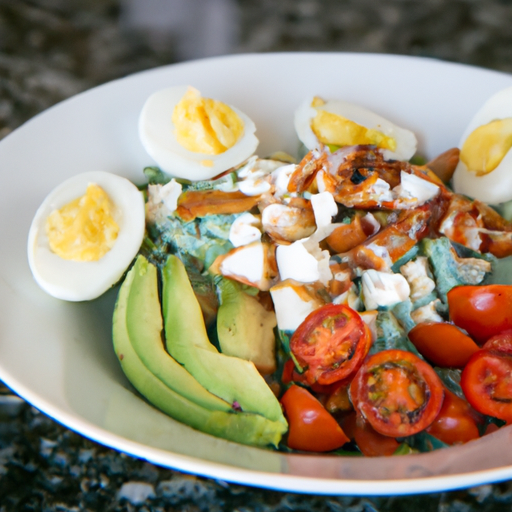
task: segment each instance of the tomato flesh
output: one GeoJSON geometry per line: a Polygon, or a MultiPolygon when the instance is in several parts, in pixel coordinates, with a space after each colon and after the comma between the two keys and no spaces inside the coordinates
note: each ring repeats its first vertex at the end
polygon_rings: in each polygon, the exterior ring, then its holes
{"type": "Polygon", "coordinates": [[[453,324],[441,322],[424,322],[416,325],[408,334],[409,338],[423,356],[428,360],[438,366],[443,367],[455,367],[460,368],[464,366],[475,352],[479,350],[479,346],[469,337],[453,324]]]}
{"type": "Polygon", "coordinates": [[[369,357],[359,370],[351,384],[350,391],[351,400],[357,412],[365,418],[377,432],[390,437],[404,437],[422,431],[434,421],[440,410],[443,402],[443,385],[432,367],[411,352],[399,350],[384,350],[369,357]]]}
{"type": "Polygon", "coordinates": [[[384,435],[378,432],[362,417],[358,416],[355,421],[354,432],[354,439],[360,451],[366,456],[370,457],[385,456],[392,456],[400,446],[400,444],[395,438],[384,435]]]}
{"type": "Polygon", "coordinates": [[[465,330],[480,346],[489,338],[506,330],[512,329],[512,286],[504,285],[487,285],[485,286],[458,286],[450,290],[447,295],[450,317],[455,324],[465,330]]]}
{"type": "Polygon", "coordinates": [[[290,448],[304,451],[321,452],[331,451],[341,447],[349,440],[336,420],[310,392],[303,387],[292,384],[284,394],[281,400],[289,425],[287,443],[290,448]]]}
{"type": "Polygon", "coordinates": [[[362,363],[369,350],[372,338],[370,330],[357,312],[345,305],[328,304],[313,311],[303,322],[294,333],[290,340],[290,349],[297,361],[304,369],[303,375],[309,384],[318,383],[324,385],[333,383],[348,377],[354,373],[362,363]]]}
{"type": "Polygon", "coordinates": [[[484,414],[504,420],[508,423],[512,423],[512,353],[502,350],[494,349],[491,338],[491,344],[474,354],[464,369],[461,376],[461,386],[468,401],[476,410],[484,414]]]}
{"type": "Polygon", "coordinates": [[[478,415],[471,407],[468,402],[445,388],[443,405],[438,415],[432,424],[427,428],[427,432],[448,445],[461,444],[480,437],[478,425],[478,415]]]}

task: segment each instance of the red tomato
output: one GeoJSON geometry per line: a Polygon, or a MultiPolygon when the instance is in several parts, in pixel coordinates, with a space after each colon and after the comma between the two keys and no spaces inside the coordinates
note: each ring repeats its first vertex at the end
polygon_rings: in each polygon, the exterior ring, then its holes
{"type": "Polygon", "coordinates": [[[463,370],[461,377],[461,386],[468,401],[476,410],[484,414],[504,420],[508,423],[512,423],[512,332],[506,332],[489,339],[483,348],[473,355],[463,370]]]}
{"type": "Polygon", "coordinates": [[[400,447],[400,443],[393,437],[386,436],[376,431],[365,419],[358,415],[356,418],[354,432],[354,440],[363,455],[370,457],[383,456],[390,456],[394,454],[396,450],[400,447]]]}
{"type": "Polygon", "coordinates": [[[304,451],[325,452],[334,450],[342,446],[349,440],[340,426],[333,417],[313,395],[304,388],[293,384],[284,394],[281,400],[289,425],[287,444],[290,448],[304,451]]]}
{"type": "Polygon", "coordinates": [[[443,385],[432,367],[411,352],[399,350],[384,350],[373,355],[366,360],[352,381],[350,389],[350,396],[356,411],[364,417],[378,433],[392,437],[401,437],[411,435],[422,431],[434,421],[440,411],[443,401],[443,385]]]}
{"type": "Polygon", "coordinates": [[[480,437],[478,426],[478,415],[471,407],[467,401],[461,398],[445,388],[443,405],[438,415],[432,424],[426,429],[428,433],[445,443],[451,445],[464,443],[480,437]]]}
{"type": "Polygon", "coordinates": [[[348,393],[349,385],[349,381],[342,381],[331,386],[333,387],[332,391],[328,396],[326,400],[325,405],[326,409],[331,413],[345,413],[354,409],[350,401],[348,393]]]}
{"type": "Polygon", "coordinates": [[[425,358],[436,365],[442,367],[463,367],[474,353],[479,350],[479,346],[469,337],[453,324],[441,322],[425,322],[417,325],[409,332],[408,336],[411,341],[425,358]]]}
{"type": "Polygon", "coordinates": [[[300,365],[305,368],[303,375],[308,383],[331,384],[354,374],[362,363],[368,352],[372,341],[371,332],[358,313],[346,305],[327,304],[310,313],[290,338],[290,347],[291,351],[300,365]]]}
{"type": "Polygon", "coordinates": [[[501,332],[512,328],[512,286],[504,285],[488,285],[484,286],[458,286],[450,290],[447,295],[450,316],[454,323],[465,330],[477,343],[482,344],[491,337],[501,332]]]}
{"type": "Polygon", "coordinates": [[[512,330],[501,332],[499,334],[492,337],[483,345],[482,349],[486,350],[495,351],[501,352],[507,354],[512,355],[512,330]]]}
{"type": "Polygon", "coordinates": [[[322,385],[317,383],[309,384],[304,374],[299,372],[296,368],[295,364],[291,358],[284,363],[283,370],[281,380],[283,384],[289,384],[293,382],[298,383],[304,384],[306,386],[310,387],[312,391],[318,394],[326,395],[330,395],[334,390],[337,384],[337,383],[329,385],[322,385]]]}

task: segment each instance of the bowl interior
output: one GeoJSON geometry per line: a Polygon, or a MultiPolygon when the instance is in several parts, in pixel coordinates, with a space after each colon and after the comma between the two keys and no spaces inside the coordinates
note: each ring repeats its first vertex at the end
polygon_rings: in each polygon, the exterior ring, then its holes
{"type": "Polygon", "coordinates": [[[51,298],[38,288],[29,272],[26,254],[27,235],[32,217],[47,193],[70,175],[95,170],[118,173],[138,183],[144,182],[143,167],[154,163],[139,143],[137,129],[138,115],[146,98],[155,90],[174,85],[193,85],[205,95],[234,105],[254,119],[260,144],[257,153],[263,157],[280,149],[296,155],[299,144],[293,128],[294,110],[304,98],[315,95],[356,102],[417,133],[421,152],[430,158],[456,145],[468,122],[482,103],[493,93],[512,84],[512,76],[477,68],[418,58],[363,54],[295,53],[242,55],[202,60],[155,69],[106,84],[67,100],[31,120],[0,142],[1,195],[0,296],[2,315],[0,342],[0,378],[23,398],[68,427],[106,445],[162,465],[230,481],[285,490],[337,494],[394,494],[440,490],[499,480],[512,476],[512,451],[503,449],[512,434],[508,428],[465,446],[420,455],[385,459],[292,455],[237,445],[191,430],[152,408],[136,393],[124,377],[113,351],[111,340],[111,318],[117,290],[111,290],[100,299],[87,303],[67,303],[51,298]]]}

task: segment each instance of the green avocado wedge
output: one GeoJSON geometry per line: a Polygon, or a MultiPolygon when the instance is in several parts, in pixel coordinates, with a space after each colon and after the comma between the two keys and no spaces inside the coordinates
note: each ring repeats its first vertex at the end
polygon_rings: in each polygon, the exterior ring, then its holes
{"type": "Polygon", "coordinates": [[[230,403],[238,404],[243,411],[262,415],[270,420],[280,422],[285,432],[287,425],[280,404],[271,390],[252,362],[219,353],[208,339],[200,307],[194,293],[183,264],[176,256],[170,255],[162,271],[163,284],[162,299],[167,351],[190,372],[206,389],[230,403]]]}
{"type": "Polygon", "coordinates": [[[266,447],[270,445],[277,446],[285,430],[282,423],[270,421],[262,416],[255,414],[236,412],[212,411],[193,402],[167,386],[147,368],[138,356],[132,345],[131,339],[127,327],[127,307],[133,282],[137,275],[132,267],[120,289],[113,317],[113,339],[114,349],[123,370],[128,379],[137,390],[153,405],[173,418],[199,431],[234,442],[253,446],[266,447]]]}
{"type": "Polygon", "coordinates": [[[268,311],[256,298],[245,293],[238,282],[223,277],[218,280],[218,286],[220,298],[220,304],[217,315],[217,332],[220,350],[224,354],[233,356],[253,362],[262,374],[272,374],[276,369],[276,360],[275,347],[276,343],[274,329],[277,325],[275,311],[268,311]]]}
{"type": "Polygon", "coordinates": [[[158,283],[157,268],[146,260],[143,256],[139,256],[131,270],[132,273],[129,292],[126,301],[126,326],[132,346],[137,355],[146,367],[169,388],[195,403],[210,410],[223,410],[228,412],[232,410],[232,405],[207,391],[188,371],[167,353],[162,337],[163,331],[163,323],[158,292],[158,283]]]}

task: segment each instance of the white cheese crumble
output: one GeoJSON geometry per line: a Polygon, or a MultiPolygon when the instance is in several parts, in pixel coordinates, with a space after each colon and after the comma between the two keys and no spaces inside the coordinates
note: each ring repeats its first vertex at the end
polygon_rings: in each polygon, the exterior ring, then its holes
{"type": "Polygon", "coordinates": [[[380,306],[391,306],[407,299],[410,293],[410,287],[407,281],[403,275],[385,272],[381,272],[373,269],[363,271],[362,276],[363,299],[366,310],[371,310],[376,309],[380,306]]]}
{"type": "Polygon", "coordinates": [[[284,195],[289,194],[288,190],[288,186],[291,176],[298,166],[295,164],[290,164],[288,165],[284,165],[280,167],[273,171],[271,176],[271,180],[275,187],[274,196],[278,198],[282,197],[284,195]]]}
{"type": "Polygon", "coordinates": [[[289,245],[278,245],[276,252],[276,260],[281,280],[292,279],[304,283],[311,283],[320,280],[319,261],[309,252],[301,241],[296,241],[289,245]]]}
{"type": "Polygon", "coordinates": [[[268,275],[267,247],[262,242],[253,242],[253,243],[239,247],[226,254],[219,267],[219,272],[223,275],[228,277],[241,278],[261,290],[268,290],[271,285],[268,275]]]}
{"type": "Polygon", "coordinates": [[[252,156],[247,162],[247,163],[237,170],[237,176],[242,180],[238,182],[238,187],[241,192],[248,196],[262,195],[271,189],[270,176],[277,168],[287,165],[287,164],[276,160],[266,159],[261,159],[256,156],[252,156]]]}
{"type": "Polygon", "coordinates": [[[261,239],[262,234],[259,226],[261,226],[261,222],[259,218],[250,213],[245,213],[238,217],[237,217],[231,226],[228,239],[232,243],[234,247],[238,247],[243,246],[261,239]]]}
{"type": "Polygon", "coordinates": [[[370,187],[369,191],[370,195],[375,197],[378,202],[393,201],[394,197],[390,189],[390,185],[384,180],[379,177],[374,184],[370,187]]]}
{"type": "Polygon", "coordinates": [[[400,267],[400,272],[407,280],[411,288],[410,299],[414,302],[430,294],[435,288],[435,282],[429,275],[428,259],[424,256],[420,256],[400,267]]]}
{"type": "Polygon", "coordinates": [[[163,220],[176,210],[177,208],[178,199],[182,192],[182,185],[173,178],[165,185],[158,184],[154,185],[148,185],[148,200],[146,205],[147,217],[150,222],[158,222],[163,220]]]}
{"type": "Polygon", "coordinates": [[[338,211],[338,208],[333,196],[330,192],[327,191],[311,195],[311,202],[316,222],[317,230],[332,225],[332,217],[336,215],[338,211]]]}
{"type": "Polygon", "coordinates": [[[425,322],[444,322],[443,318],[438,314],[436,308],[436,304],[440,302],[438,298],[423,306],[418,308],[411,313],[411,317],[413,321],[417,324],[425,322]]]}
{"type": "Polygon", "coordinates": [[[419,206],[433,198],[440,192],[440,187],[427,180],[421,178],[413,174],[401,171],[401,180],[400,185],[394,187],[392,191],[394,196],[398,199],[413,200],[415,205],[419,206]]]}
{"type": "Polygon", "coordinates": [[[275,309],[278,328],[285,331],[295,331],[308,315],[322,305],[320,301],[310,296],[301,286],[301,285],[288,281],[279,284],[271,288],[270,292],[275,309]]]}

